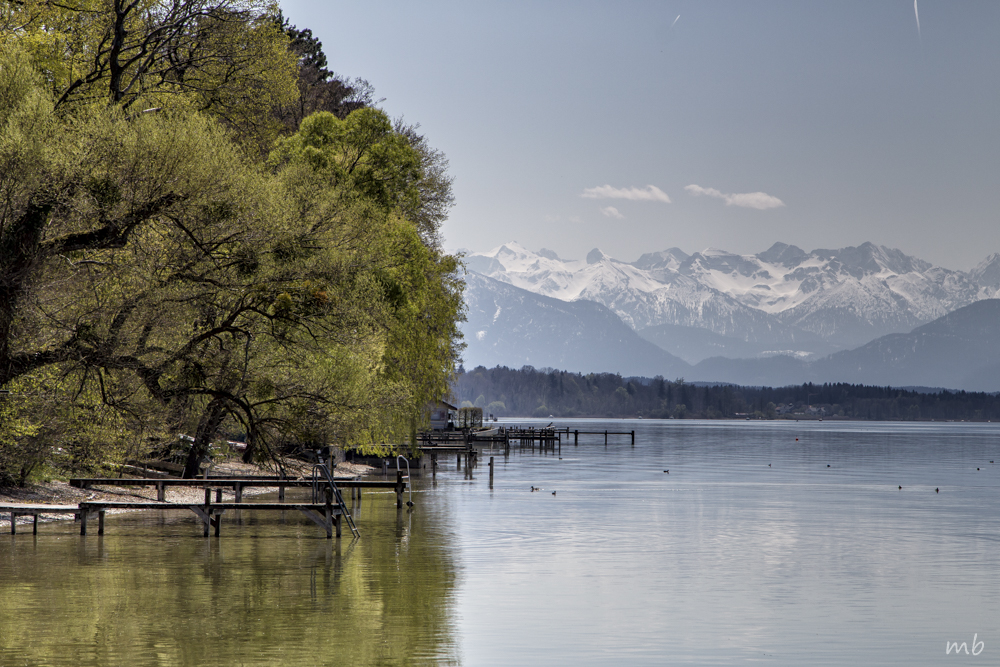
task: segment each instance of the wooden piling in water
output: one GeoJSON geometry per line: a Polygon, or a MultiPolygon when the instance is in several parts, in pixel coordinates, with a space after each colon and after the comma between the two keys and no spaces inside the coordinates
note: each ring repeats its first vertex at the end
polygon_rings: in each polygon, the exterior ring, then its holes
{"type": "Polygon", "coordinates": [[[494,474],[494,458],[492,455],[489,460],[489,488],[491,489],[493,488],[494,474]]]}

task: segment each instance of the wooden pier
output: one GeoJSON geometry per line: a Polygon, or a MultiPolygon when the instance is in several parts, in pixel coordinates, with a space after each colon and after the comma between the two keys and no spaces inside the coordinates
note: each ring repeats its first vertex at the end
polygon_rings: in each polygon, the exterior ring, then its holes
{"type": "MultiPolygon", "coordinates": [[[[157,491],[157,501],[161,503],[166,501],[166,487],[186,487],[203,488],[208,487],[216,489],[216,502],[221,502],[222,488],[232,488],[235,496],[235,503],[242,503],[243,489],[255,487],[272,487],[278,489],[279,502],[284,501],[286,488],[310,488],[314,486],[314,481],[302,479],[221,478],[197,479],[180,479],[142,478],[138,479],[118,478],[74,478],[69,481],[71,486],[87,489],[97,486],[128,487],[155,487],[157,491]]],[[[343,479],[335,478],[336,485],[343,489],[351,489],[353,498],[360,499],[362,489],[370,489],[395,490],[397,498],[397,507],[402,507],[402,496],[406,489],[406,483],[398,473],[397,480],[362,480],[355,477],[343,479]]]]}
{"type": "Polygon", "coordinates": [[[564,428],[505,425],[479,431],[471,430],[421,433],[419,439],[421,453],[431,456],[432,472],[436,471],[440,454],[456,454],[459,465],[465,455],[467,467],[475,466],[478,462],[478,449],[489,447],[491,454],[495,445],[499,446],[505,455],[509,455],[512,446],[534,449],[536,446],[543,450],[561,450],[564,438],[568,444],[571,435],[574,447],[579,445],[581,436],[602,436],[604,445],[608,447],[611,436],[627,436],[631,446],[635,447],[635,431],[592,430],[592,431],[564,428]]]}
{"type": "Polygon", "coordinates": [[[16,522],[18,517],[23,516],[33,516],[33,534],[37,534],[39,515],[48,514],[71,514],[79,516],[80,510],[79,505],[63,505],[29,504],[7,503],[9,504],[0,504],[0,514],[10,513],[11,517],[11,534],[16,535],[16,522]]]}
{"type": "MultiPolygon", "coordinates": [[[[332,489],[323,482],[317,484],[311,480],[267,478],[211,478],[207,480],[147,478],[137,479],[115,478],[74,478],[69,481],[73,487],[88,489],[97,486],[132,487],[157,487],[158,501],[84,501],[76,505],[59,505],[8,503],[0,504],[0,515],[9,513],[11,521],[11,534],[16,534],[18,517],[33,516],[33,534],[37,534],[38,516],[49,514],[71,514],[81,522],[81,535],[87,535],[89,519],[98,518],[98,535],[104,535],[105,515],[108,510],[188,510],[194,512],[204,524],[204,535],[208,537],[211,527],[217,537],[221,533],[221,515],[227,510],[268,511],[299,510],[327,532],[327,538],[341,537],[341,523],[346,511],[332,497],[332,489]],[[204,502],[167,502],[165,498],[167,486],[204,488],[205,494],[204,502]],[[242,502],[242,489],[248,487],[279,487],[279,502],[242,502]],[[310,488],[322,490],[326,498],[324,502],[284,502],[285,488],[310,488]],[[221,502],[221,494],[224,487],[234,488],[235,502],[221,502]],[[211,499],[215,489],[215,502],[211,499]]],[[[337,489],[351,489],[351,497],[360,505],[362,489],[391,490],[396,494],[396,508],[402,508],[407,481],[399,471],[395,480],[364,480],[355,478],[336,480],[337,489]]]]}
{"type": "MultiPolygon", "coordinates": [[[[96,514],[99,522],[98,535],[104,535],[106,510],[152,509],[163,510],[189,510],[195,513],[204,524],[204,536],[208,538],[212,526],[216,537],[221,535],[221,516],[226,510],[283,511],[291,509],[300,511],[326,531],[328,540],[334,536],[341,537],[342,532],[341,527],[343,512],[340,507],[331,502],[321,503],[215,503],[207,502],[203,504],[179,503],[103,501],[99,502],[86,501],[79,504],[81,535],[87,535],[88,519],[96,514]]],[[[206,489],[206,501],[210,500],[210,491],[206,489]]]]}
{"type": "Polygon", "coordinates": [[[320,503],[211,503],[210,490],[206,490],[206,503],[137,501],[86,501],[73,505],[20,504],[13,503],[0,504],[0,514],[11,514],[11,534],[15,536],[17,529],[17,518],[23,516],[33,516],[33,534],[37,534],[39,515],[54,514],[72,514],[81,521],[80,535],[87,536],[89,519],[98,518],[98,534],[103,536],[105,527],[105,515],[108,510],[189,510],[194,512],[204,524],[204,536],[208,537],[210,527],[214,527],[214,535],[219,537],[221,529],[221,516],[226,510],[273,511],[299,510],[327,532],[327,538],[341,537],[342,509],[332,502],[320,503]]]}

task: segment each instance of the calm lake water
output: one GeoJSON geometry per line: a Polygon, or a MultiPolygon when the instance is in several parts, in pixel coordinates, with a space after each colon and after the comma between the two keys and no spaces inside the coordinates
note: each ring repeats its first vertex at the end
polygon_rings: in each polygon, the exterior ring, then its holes
{"type": "Polygon", "coordinates": [[[677,664],[886,665],[1000,664],[1000,425],[955,423],[602,421],[557,421],[572,429],[637,431],[634,449],[626,437],[587,437],[578,447],[564,443],[560,453],[513,449],[509,458],[497,456],[494,489],[488,489],[487,454],[471,479],[450,460],[416,482],[414,510],[396,510],[392,494],[368,494],[356,514],[363,539],[330,541],[298,513],[226,516],[221,538],[204,539],[191,514],[109,516],[106,535],[81,538],[72,523],[43,524],[39,534],[0,535],[0,665],[299,665],[326,664],[609,665],[677,664]],[[946,655],[946,642],[966,643],[970,655],[946,655]]]}

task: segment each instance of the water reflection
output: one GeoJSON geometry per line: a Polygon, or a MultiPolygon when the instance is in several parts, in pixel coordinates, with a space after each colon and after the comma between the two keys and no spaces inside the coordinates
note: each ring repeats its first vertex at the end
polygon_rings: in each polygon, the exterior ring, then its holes
{"type": "Polygon", "coordinates": [[[436,529],[438,518],[431,507],[417,513],[396,510],[392,494],[368,494],[357,516],[365,539],[324,540],[311,522],[296,511],[272,521],[252,515],[230,518],[221,538],[204,539],[196,522],[184,515],[109,517],[107,535],[81,538],[72,524],[45,524],[38,536],[5,536],[0,542],[0,665],[215,664],[269,665],[288,664],[453,664],[459,661],[452,620],[456,570],[449,535],[436,529]]]}
{"type": "Polygon", "coordinates": [[[327,541],[302,514],[227,516],[221,538],[204,539],[192,514],[114,517],[105,536],[81,539],[72,525],[44,525],[39,536],[0,536],[0,664],[471,664],[644,664],[939,665],[947,640],[985,640],[984,661],[1000,655],[1000,464],[1000,424],[923,424],[592,421],[565,425],[588,430],[636,430],[636,445],[594,437],[551,451],[513,449],[509,457],[495,452],[495,484],[489,489],[486,453],[473,470],[445,458],[416,482],[414,511],[396,510],[393,494],[368,494],[356,513],[364,538],[327,541]]]}

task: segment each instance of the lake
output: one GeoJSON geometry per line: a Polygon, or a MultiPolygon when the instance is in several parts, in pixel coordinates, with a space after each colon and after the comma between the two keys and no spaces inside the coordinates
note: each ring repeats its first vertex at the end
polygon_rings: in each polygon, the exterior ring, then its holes
{"type": "Polygon", "coordinates": [[[644,664],[921,665],[1000,661],[1000,462],[1000,425],[963,423],[792,422],[556,420],[573,430],[636,430],[636,446],[626,437],[587,437],[556,452],[513,448],[508,458],[497,452],[494,489],[488,487],[487,453],[470,477],[449,458],[416,480],[413,509],[396,510],[392,494],[367,493],[356,515],[363,538],[328,541],[316,526],[297,513],[226,516],[221,538],[203,538],[191,512],[109,516],[106,535],[81,538],[73,523],[43,523],[38,534],[0,535],[0,665],[217,664],[224,665],[361,664],[573,665],[644,664]],[[965,643],[969,655],[946,654],[947,642],[965,643]]]}

